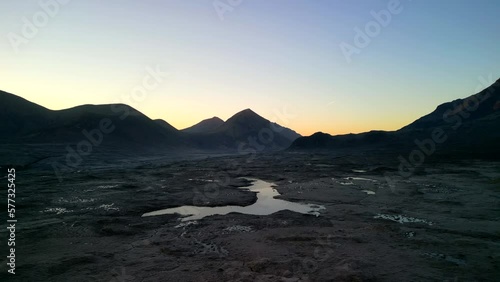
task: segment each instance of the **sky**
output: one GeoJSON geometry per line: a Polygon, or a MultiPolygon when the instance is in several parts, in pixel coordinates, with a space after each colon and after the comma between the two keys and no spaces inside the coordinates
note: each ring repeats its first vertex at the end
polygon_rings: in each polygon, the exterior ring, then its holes
{"type": "Polygon", "coordinates": [[[500,2],[496,0],[465,1],[461,0],[375,0],[371,1],[301,0],[144,0],[140,1],[120,0],[53,0],[31,1],[0,1],[0,89],[17,95],[53,110],[68,108],[83,104],[127,103],[153,119],[162,118],[180,130],[204,119],[217,116],[225,120],[243,109],[250,108],[262,116],[307,136],[319,131],[334,134],[356,133],[372,130],[395,130],[434,110],[439,104],[474,94],[479,89],[487,87],[500,77],[500,16],[500,2]]]}

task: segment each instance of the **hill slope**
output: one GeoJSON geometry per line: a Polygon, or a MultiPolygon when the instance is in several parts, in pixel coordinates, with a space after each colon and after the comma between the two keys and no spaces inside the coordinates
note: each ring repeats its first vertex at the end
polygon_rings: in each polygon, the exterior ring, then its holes
{"type": "Polygon", "coordinates": [[[224,124],[223,120],[217,117],[212,117],[214,118],[206,119],[188,128],[181,130],[182,132],[189,133],[207,133],[211,132],[215,130],[219,127],[224,124]]]}
{"type": "Polygon", "coordinates": [[[209,132],[190,134],[191,138],[200,148],[207,149],[227,149],[232,150],[245,147],[255,151],[274,150],[286,149],[296,138],[301,136],[289,129],[275,124],[266,119],[249,109],[246,109],[236,114],[214,130],[209,132]]]}
{"type": "Polygon", "coordinates": [[[68,109],[56,111],[50,110],[35,104],[17,96],[0,90],[0,117],[4,121],[0,125],[0,142],[21,143],[73,143],[88,139],[94,134],[97,141],[102,133],[102,144],[123,147],[131,146],[162,147],[172,147],[183,146],[184,141],[177,130],[158,123],[131,107],[123,104],[99,105],[83,105],[68,109]]]}
{"type": "Polygon", "coordinates": [[[0,125],[0,143],[21,144],[76,144],[82,141],[87,141],[117,148],[144,148],[148,149],[163,148],[183,148],[207,150],[227,150],[234,151],[244,147],[254,151],[286,149],[300,135],[289,129],[271,122],[248,109],[238,113],[225,122],[216,117],[203,121],[192,127],[182,131],[176,129],[164,120],[152,120],[132,107],[122,104],[98,105],[84,105],[58,111],[50,110],[10,93],[0,91],[0,117],[3,121],[0,125]]]}
{"type": "Polygon", "coordinates": [[[54,112],[50,110],[12,94],[0,90],[0,120],[2,121],[0,124],[0,139],[9,137],[13,135],[15,136],[25,134],[31,131],[48,126],[51,120],[54,116],[54,112]]]}
{"type": "Polygon", "coordinates": [[[498,112],[500,104],[500,79],[493,84],[482,91],[476,94],[463,99],[458,99],[451,102],[445,103],[438,106],[435,111],[418,119],[414,122],[402,128],[400,131],[430,128],[440,126],[446,126],[450,124],[455,124],[460,118],[465,122],[471,122],[485,118],[498,112]]]}
{"type": "Polygon", "coordinates": [[[416,142],[433,138],[433,134],[440,131],[447,140],[441,144],[437,144],[441,152],[454,152],[458,154],[477,156],[500,156],[500,110],[500,79],[493,84],[480,92],[464,99],[460,99],[440,105],[434,111],[397,131],[390,132],[378,131],[373,131],[365,133],[334,136],[322,133],[317,133],[311,136],[299,138],[290,146],[289,150],[334,150],[358,147],[373,148],[384,148],[410,150],[416,146],[416,142]]]}

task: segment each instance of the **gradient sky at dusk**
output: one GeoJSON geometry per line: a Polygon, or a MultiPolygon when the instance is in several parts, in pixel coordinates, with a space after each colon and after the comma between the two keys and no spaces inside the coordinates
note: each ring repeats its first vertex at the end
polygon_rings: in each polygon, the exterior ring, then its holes
{"type": "Polygon", "coordinates": [[[152,118],[162,118],[180,130],[214,115],[226,119],[238,111],[250,108],[268,119],[275,119],[276,112],[288,112],[291,117],[275,121],[306,135],[319,131],[335,134],[366,131],[374,129],[389,130],[397,129],[434,110],[438,104],[471,95],[479,88],[484,88],[500,77],[500,1],[428,0],[400,0],[402,12],[392,16],[391,22],[347,63],[339,45],[343,42],[354,45],[355,27],[363,29],[373,18],[370,12],[386,9],[390,0],[362,1],[244,0],[220,19],[213,5],[214,0],[122,1],[73,0],[62,6],[57,14],[15,53],[8,34],[22,35],[23,16],[31,20],[34,14],[42,10],[38,1],[0,1],[0,89],[10,92],[51,109],[61,109],[83,104],[98,104],[122,102],[146,74],[145,68],[159,66],[161,70],[171,74],[159,87],[149,93],[145,101],[130,104],[152,118]]]}

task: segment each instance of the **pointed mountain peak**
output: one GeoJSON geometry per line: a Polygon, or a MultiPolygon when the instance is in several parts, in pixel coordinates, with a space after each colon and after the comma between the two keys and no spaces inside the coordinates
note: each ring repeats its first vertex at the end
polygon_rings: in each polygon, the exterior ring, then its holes
{"type": "Polygon", "coordinates": [[[267,120],[252,110],[248,108],[239,112],[234,115],[229,119],[227,120],[242,119],[258,119],[267,120]]]}
{"type": "Polygon", "coordinates": [[[213,117],[209,119],[204,120],[206,121],[219,122],[221,122],[223,123],[224,121],[220,118],[216,116],[213,117]]]}
{"type": "Polygon", "coordinates": [[[235,113],[235,117],[237,115],[258,115],[258,114],[254,112],[254,111],[249,108],[246,109],[241,111],[236,114],[235,113]]]}
{"type": "Polygon", "coordinates": [[[226,124],[231,124],[235,122],[239,123],[254,124],[258,123],[260,127],[262,123],[267,123],[271,122],[269,121],[250,109],[246,109],[242,111],[237,113],[228,119],[225,123],[226,124]]]}

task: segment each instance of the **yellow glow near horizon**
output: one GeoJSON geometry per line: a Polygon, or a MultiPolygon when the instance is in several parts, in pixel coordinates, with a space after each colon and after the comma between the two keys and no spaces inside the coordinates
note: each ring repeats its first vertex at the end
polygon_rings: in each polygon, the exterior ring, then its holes
{"type": "MultiPolygon", "coordinates": [[[[286,7],[272,1],[259,1],[238,9],[227,21],[221,21],[213,9],[213,5],[186,1],[101,1],[89,0],[70,3],[16,53],[8,40],[0,41],[2,60],[0,67],[0,88],[48,108],[56,110],[87,104],[126,103],[153,119],[161,118],[180,130],[216,115],[225,120],[243,109],[250,108],[262,116],[305,135],[320,131],[332,134],[356,133],[373,130],[395,130],[434,110],[439,104],[472,95],[480,83],[477,78],[482,75],[491,84],[500,76],[498,44],[496,3],[464,4],[434,3],[442,8],[454,10],[444,16],[440,9],[429,9],[425,3],[412,4],[413,17],[398,17],[398,27],[388,28],[349,63],[338,45],[343,42],[353,43],[353,26],[373,20],[369,10],[380,10],[376,1],[361,2],[354,5],[348,1],[328,1],[312,4],[307,1],[294,1],[286,7]],[[143,80],[147,67],[157,68],[174,74],[148,93],[146,101],[129,101],[125,97],[143,80]],[[477,20],[463,21],[460,13],[473,11],[477,20]],[[294,117],[276,118],[276,113],[289,108],[294,117]]],[[[20,33],[23,28],[22,18],[41,9],[36,1],[10,1],[1,18],[0,34],[20,33]]]]}
{"type": "MultiPolygon", "coordinates": [[[[395,119],[391,117],[367,117],[339,113],[327,118],[324,112],[319,111],[313,114],[309,111],[293,110],[287,113],[293,117],[280,120],[281,115],[275,111],[285,114],[289,110],[276,108],[271,111],[262,111],[258,108],[245,106],[244,102],[235,104],[231,106],[225,105],[221,108],[213,108],[209,102],[212,98],[208,97],[193,101],[189,99],[180,97],[167,98],[155,92],[148,95],[147,99],[140,103],[131,105],[152,119],[163,119],[178,129],[183,129],[191,126],[205,119],[216,116],[222,119],[226,120],[236,113],[247,108],[251,108],[263,117],[290,128],[304,136],[309,136],[319,131],[334,135],[366,132],[372,130],[396,130],[416,119],[417,116],[409,115],[395,119]]],[[[12,80],[7,85],[6,91],[17,95],[18,91],[22,93],[21,97],[52,110],[60,110],[84,104],[106,104],[120,101],[121,97],[111,97],[114,95],[104,95],[100,93],[88,94],[92,92],[91,86],[86,89],[85,85],[77,85],[73,83],[69,85],[62,83],[56,86],[44,84],[39,81],[33,84],[25,84],[15,88],[12,80]],[[69,87],[76,90],[70,94],[66,94],[69,87]],[[37,83],[43,87],[34,87],[37,83]],[[60,99],[60,97],[67,97],[67,99],[60,99]],[[19,89],[13,92],[12,88],[19,89]]],[[[128,95],[125,91],[120,95],[128,95]]],[[[174,90],[169,87],[169,91],[174,90]]]]}

